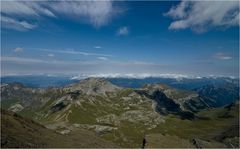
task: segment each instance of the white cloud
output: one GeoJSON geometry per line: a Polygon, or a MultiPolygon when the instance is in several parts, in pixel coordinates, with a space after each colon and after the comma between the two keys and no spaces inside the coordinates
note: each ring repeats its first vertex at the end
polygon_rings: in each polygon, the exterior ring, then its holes
{"type": "Polygon", "coordinates": [[[167,13],[164,15],[170,16],[174,18],[181,18],[186,16],[186,11],[185,13],[187,6],[188,8],[188,2],[186,1],[182,1],[179,5],[171,8],[168,13],[167,13]]]}
{"type": "Polygon", "coordinates": [[[82,17],[86,17],[91,24],[96,27],[100,27],[107,24],[111,19],[115,12],[113,6],[112,1],[107,1],[109,0],[105,1],[63,1],[56,3],[53,5],[51,5],[51,9],[52,8],[59,13],[64,14],[70,16],[82,17]]]}
{"type": "Polygon", "coordinates": [[[105,25],[115,16],[123,11],[119,11],[119,8],[116,8],[116,5],[113,5],[113,2],[109,0],[101,1],[92,0],[90,1],[5,1],[1,2],[2,6],[1,7],[1,16],[6,18],[3,19],[6,23],[8,17],[8,22],[11,22],[11,26],[7,25],[3,25],[3,27],[7,27],[13,29],[23,31],[17,27],[22,21],[22,25],[29,26],[25,29],[32,29],[29,22],[30,20],[36,23],[40,21],[42,17],[53,17],[51,18],[67,17],[80,22],[86,22],[92,25],[97,28],[105,25]],[[21,21],[16,21],[20,19],[21,21]]]}
{"type": "Polygon", "coordinates": [[[37,25],[36,24],[32,24],[28,22],[24,21],[20,21],[16,19],[8,17],[2,16],[1,17],[1,23],[2,27],[13,29],[20,31],[25,31],[33,29],[37,27],[37,25]]]}
{"type": "Polygon", "coordinates": [[[213,56],[217,59],[222,60],[229,60],[233,58],[233,57],[227,54],[220,52],[218,53],[217,53],[213,56]]]}
{"type": "Polygon", "coordinates": [[[54,57],[55,55],[50,53],[49,55],[48,53],[48,57],[54,57]]]}
{"type": "Polygon", "coordinates": [[[93,77],[108,78],[133,78],[142,79],[150,77],[154,77],[167,78],[173,78],[177,79],[186,78],[196,78],[199,76],[190,76],[182,74],[178,74],[162,73],[164,74],[160,73],[100,73],[98,74],[82,74],[75,76],[71,77],[71,79],[81,79],[89,77],[93,77]]]}
{"type": "Polygon", "coordinates": [[[170,24],[169,29],[173,30],[190,28],[193,30],[197,32],[203,32],[208,30],[209,28],[214,27],[228,27],[235,26],[239,25],[239,2],[237,1],[183,1],[178,5],[172,8],[164,15],[169,16],[176,20],[170,24]]]}
{"type": "Polygon", "coordinates": [[[116,34],[119,36],[122,35],[128,35],[129,34],[129,30],[128,27],[122,27],[118,29],[116,34]]]}
{"type": "Polygon", "coordinates": [[[25,49],[18,47],[14,49],[14,52],[21,52],[25,49]]]}
{"type": "Polygon", "coordinates": [[[4,13],[8,15],[10,15],[15,16],[13,15],[22,16],[37,16],[37,14],[36,10],[35,10],[28,4],[32,4],[31,3],[27,3],[19,1],[2,1],[1,4],[2,5],[1,8],[1,12],[4,13]]]}
{"type": "Polygon", "coordinates": [[[112,55],[104,54],[100,53],[96,53],[84,52],[72,50],[58,50],[44,49],[37,49],[41,51],[45,51],[55,53],[61,53],[68,54],[72,54],[76,55],[76,54],[80,55],[89,56],[97,56],[108,57],[112,57],[112,55]]]}
{"type": "Polygon", "coordinates": [[[97,57],[97,59],[107,61],[105,60],[110,60],[106,57],[97,57]]]}
{"type": "Polygon", "coordinates": [[[48,2],[43,2],[45,1],[40,2],[36,1],[18,1],[15,0],[11,1],[3,1],[2,4],[1,11],[5,14],[12,16],[24,17],[28,16],[29,17],[39,17],[42,15],[48,16],[51,17],[56,17],[53,12],[52,12],[50,8],[48,8],[48,2]]]}

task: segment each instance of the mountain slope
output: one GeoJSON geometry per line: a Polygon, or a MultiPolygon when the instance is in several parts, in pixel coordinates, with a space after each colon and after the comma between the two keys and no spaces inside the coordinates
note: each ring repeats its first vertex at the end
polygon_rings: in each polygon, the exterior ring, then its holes
{"type": "Polygon", "coordinates": [[[196,89],[195,90],[202,96],[204,96],[210,98],[215,101],[214,107],[220,107],[226,105],[226,104],[230,104],[232,102],[236,102],[234,101],[239,100],[239,88],[238,86],[231,83],[227,83],[223,85],[206,85],[200,88],[196,89]]]}
{"type": "Polygon", "coordinates": [[[197,92],[184,90],[176,89],[164,84],[149,84],[147,85],[146,85],[142,88],[137,90],[138,93],[147,97],[151,99],[157,103],[156,105],[156,109],[159,113],[164,114],[175,114],[180,116],[181,118],[186,119],[191,119],[195,118],[194,113],[207,108],[211,108],[214,102],[210,99],[209,98],[201,97],[197,92]]]}
{"type": "Polygon", "coordinates": [[[60,147],[90,147],[88,146],[95,147],[116,147],[113,143],[103,140],[96,136],[91,132],[84,130],[79,130],[75,132],[75,134],[70,135],[66,137],[66,136],[57,133],[44,127],[44,126],[37,123],[29,119],[24,118],[14,113],[5,111],[6,110],[1,110],[1,147],[6,148],[12,148],[12,147],[16,148],[20,147],[23,148],[28,147],[26,148],[47,147],[55,147],[53,148],[60,147]]]}
{"type": "Polygon", "coordinates": [[[168,147],[172,148],[176,147],[180,147],[187,148],[185,147],[198,148],[239,148],[239,103],[237,102],[232,104],[225,107],[212,109],[207,109],[200,112],[196,115],[201,119],[196,119],[191,121],[179,119],[175,116],[167,116],[164,123],[153,129],[145,136],[148,142],[147,147],[152,147],[156,148],[163,147],[168,147]]]}

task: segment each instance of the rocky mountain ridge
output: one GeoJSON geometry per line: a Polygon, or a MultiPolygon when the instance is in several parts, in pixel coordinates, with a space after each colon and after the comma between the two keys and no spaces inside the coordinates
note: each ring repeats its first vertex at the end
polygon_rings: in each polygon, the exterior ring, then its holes
{"type": "MultiPolygon", "coordinates": [[[[184,90],[175,89],[169,86],[161,84],[147,85],[145,87],[138,89],[124,89],[112,84],[104,79],[100,78],[89,78],[79,82],[65,87],[59,88],[38,89],[34,89],[28,88],[20,84],[11,84],[1,87],[2,92],[2,99],[6,101],[10,99],[10,98],[14,98],[18,100],[16,104],[9,108],[14,110],[15,112],[21,110],[26,107],[30,107],[32,108],[36,106],[37,109],[48,106],[46,104],[52,100],[51,111],[54,112],[59,111],[64,108],[68,106],[70,103],[74,103],[76,105],[81,106],[81,102],[86,101],[90,103],[100,103],[105,100],[109,102],[110,99],[119,96],[118,94],[122,92],[130,92],[130,96],[121,97],[126,103],[133,98],[139,99],[141,101],[147,99],[154,105],[157,106],[153,109],[162,114],[174,113],[177,114],[183,112],[188,112],[189,116],[192,113],[196,112],[200,109],[209,108],[211,107],[211,101],[201,97],[195,92],[188,91],[184,90]],[[96,98],[105,98],[102,100],[96,100],[96,98]]],[[[135,103],[138,103],[137,99],[135,103]]]]}

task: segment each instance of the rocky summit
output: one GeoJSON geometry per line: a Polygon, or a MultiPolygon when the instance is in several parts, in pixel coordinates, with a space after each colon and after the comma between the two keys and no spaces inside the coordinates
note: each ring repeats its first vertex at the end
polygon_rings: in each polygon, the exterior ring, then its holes
{"type": "Polygon", "coordinates": [[[83,80],[78,83],[73,84],[67,87],[64,88],[72,92],[82,92],[86,94],[102,94],[106,95],[106,93],[110,92],[114,92],[120,89],[121,88],[115,85],[114,85],[102,78],[90,78],[83,80]]]}
{"type": "Polygon", "coordinates": [[[215,108],[216,99],[204,96],[201,92],[178,89],[172,87],[164,84],[149,84],[137,89],[119,87],[102,78],[88,78],[81,81],[64,87],[40,88],[30,88],[18,83],[8,84],[1,85],[1,93],[2,117],[2,147],[59,147],[58,140],[68,143],[67,147],[132,147],[136,148],[141,147],[143,138],[147,139],[147,147],[194,147],[198,148],[207,147],[239,147],[238,137],[240,136],[232,131],[238,126],[238,110],[239,103],[235,102],[225,107],[215,108]],[[36,130],[40,136],[48,135],[54,137],[50,139],[39,139],[39,136],[30,130],[36,130]],[[20,125],[24,125],[20,132],[16,131],[20,125]],[[96,144],[91,145],[89,140],[94,140],[96,144]],[[21,132],[26,134],[19,138],[21,132]],[[78,142],[80,137],[82,143],[78,142]],[[32,140],[27,139],[32,136],[32,140]],[[232,134],[227,133],[226,130],[232,134]]]}

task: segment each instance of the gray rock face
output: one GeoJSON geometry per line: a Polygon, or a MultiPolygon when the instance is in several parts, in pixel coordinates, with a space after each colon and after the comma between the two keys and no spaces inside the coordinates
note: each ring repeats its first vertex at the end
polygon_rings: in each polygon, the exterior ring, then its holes
{"type": "Polygon", "coordinates": [[[145,125],[146,126],[151,126],[148,128],[153,128],[159,124],[164,122],[164,119],[158,114],[153,112],[149,112],[137,110],[131,110],[126,112],[121,115],[120,120],[127,121],[134,123],[140,123],[145,125]]]}
{"type": "Polygon", "coordinates": [[[74,91],[78,90],[81,91],[86,94],[104,94],[104,95],[109,92],[114,92],[120,89],[121,88],[117,86],[112,84],[104,79],[98,78],[89,78],[84,80],[83,80],[78,83],[72,85],[68,87],[66,87],[67,90],[74,91]]]}
{"type": "Polygon", "coordinates": [[[108,115],[104,115],[106,116],[99,117],[96,119],[98,123],[103,124],[114,125],[118,125],[119,124],[119,120],[118,116],[117,116],[114,114],[110,114],[108,115]]]}
{"type": "Polygon", "coordinates": [[[51,107],[51,111],[54,112],[56,112],[64,108],[71,103],[72,99],[71,96],[67,95],[62,97],[54,103],[51,107]]]}
{"type": "Polygon", "coordinates": [[[239,86],[232,83],[226,83],[228,84],[220,85],[207,85],[197,89],[196,90],[200,95],[206,97],[211,98],[213,102],[211,104],[215,107],[220,107],[231,103],[234,102],[239,99],[239,86]]]}
{"type": "Polygon", "coordinates": [[[25,108],[20,104],[18,103],[13,105],[7,110],[14,112],[19,112],[23,110],[25,108]]]}
{"type": "MultiPolygon", "coordinates": [[[[27,87],[20,83],[14,83],[10,84],[1,86],[1,101],[8,103],[8,100],[14,100],[15,103],[17,103],[21,104],[24,108],[29,107],[34,110],[39,108],[43,106],[51,99],[57,99],[57,98],[62,96],[62,89],[60,88],[49,88],[45,89],[39,88],[31,88],[27,87]]],[[[11,107],[5,107],[7,109],[11,107]]]]}
{"type": "Polygon", "coordinates": [[[70,133],[71,131],[67,129],[65,130],[60,131],[60,134],[65,135],[70,133]]]}
{"type": "Polygon", "coordinates": [[[70,130],[66,132],[70,133],[68,132],[73,131],[74,131],[74,128],[72,127],[83,129],[93,130],[99,135],[105,134],[110,132],[114,132],[113,131],[118,129],[117,127],[113,127],[104,125],[98,125],[82,124],[74,124],[71,126],[69,126],[67,127],[71,129],[67,129],[70,130]]]}
{"type": "Polygon", "coordinates": [[[165,122],[163,118],[157,113],[149,111],[134,110],[130,110],[123,113],[119,116],[114,115],[116,114],[111,114],[100,117],[97,118],[97,122],[100,124],[119,126],[121,123],[121,121],[127,121],[133,123],[142,124],[149,128],[150,129],[155,128],[158,124],[163,123],[165,122]]]}
{"type": "Polygon", "coordinates": [[[104,134],[105,133],[111,132],[115,130],[117,130],[117,128],[116,127],[104,126],[99,125],[95,125],[95,132],[100,135],[104,134]]]}
{"type": "Polygon", "coordinates": [[[193,113],[197,112],[200,110],[213,107],[213,101],[210,99],[205,97],[201,97],[197,92],[176,89],[166,85],[160,84],[150,84],[152,85],[147,85],[142,88],[143,89],[137,90],[138,93],[143,95],[155,101],[156,101],[156,110],[162,114],[168,114],[170,113],[180,115],[182,118],[187,119],[191,119],[195,118],[193,113]]]}

